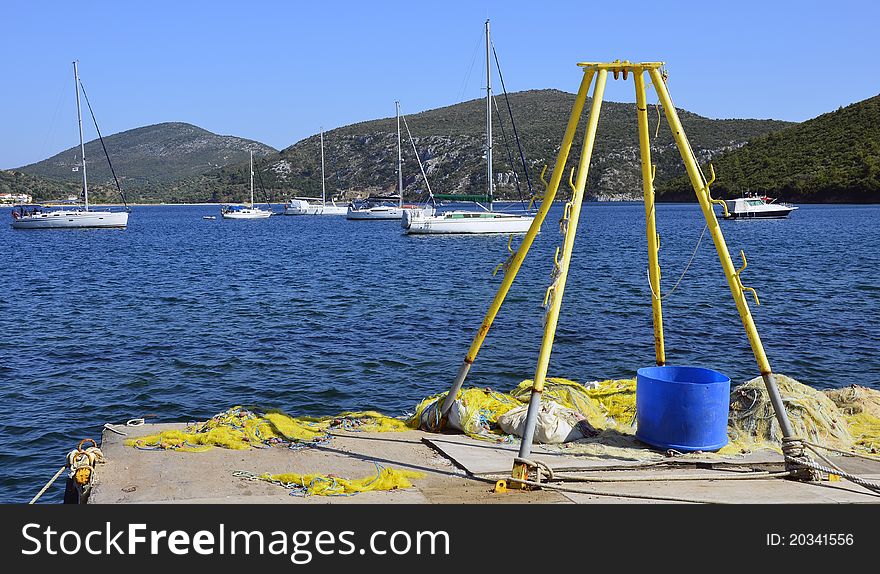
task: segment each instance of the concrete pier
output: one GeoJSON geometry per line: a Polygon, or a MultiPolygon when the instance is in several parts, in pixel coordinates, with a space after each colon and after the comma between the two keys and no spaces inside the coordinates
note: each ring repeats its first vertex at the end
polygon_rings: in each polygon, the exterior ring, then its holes
{"type": "MultiPolygon", "coordinates": [[[[653,503],[673,501],[652,499],[671,496],[681,502],[740,503],[880,503],[880,495],[845,480],[803,483],[781,478],[727,480],[723,478],[756,471],[782,471],[782,456],[775,453],[757,453],[741,457],[672,459],[646,467],[630,458],[574,456],[536,445],[534,457],[556,470],[578,476],[598,478],[602,482],[562,481],[550,485],[591,493],[564,492],[550,489],[493,493],[495,480],[508,477],[517,446],[478,440],[462,435],[429,433],[417,430],[384,433],[335,431],[329,444],[294,450],[281,446],[246,450],[231,450],[217,447],[198,453],[157,450],[141,450],[123,445],[124,440],[186,426],[181,424],[149,424],[133,427],[117,426],[103,432],[101,447],[108,462],[97,465],[96,476],[88,502],[94,504],[129,503],[193,503],[338,504],[464,503],[473,504],[536,503],[653,503]],[[255,473],[324,473],[346,478],[359,478],[376,474],[377,466],[422,471],[426,477],[413,480],[414,488],[360,493],[351,497],[291,496],[288,490],[272,483],[235,476],[236,471],[255,473]],[[697,480],[662,480],[682,476],[701,477],[697,480]]],[[[834,457],[835,462],[847,471],[880,482],[880,463],[847,457],[834,457]]]]}

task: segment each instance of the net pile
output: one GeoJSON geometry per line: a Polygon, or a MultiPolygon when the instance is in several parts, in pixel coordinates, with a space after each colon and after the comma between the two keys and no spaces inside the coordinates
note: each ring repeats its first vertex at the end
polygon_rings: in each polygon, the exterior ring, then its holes
{"type": "Polygon", "coordinates": [[[377,464],[377,475],[355,479],[348,479],[329,474],[306,474],[290,473],[274,474],[264,473],[253,478],[279,485],[290,490],[292,495],[305,496],[349,496],[363,492],[374,491],[387,491],[412,487],[411,479],[419,479],[425,477],[425,473],[414,471],[382,467],[377,464]]]}
{"type": "Polygon", "coordinates": [[[170,430],[155,434],[126,440],[125,445],[145,449],[176,450],[186,452],[200,452],[216,446],[239,450],[282,444],[289,446],[312,444],[324,442],[330,438],[330,431],[336,429],[345,430],[390,432],[407,430],[406,422],[374,411],[346,412],[330,417],[293,417],[278,410],[265,410],[255,407],[236,406],[216,415],[204,423],[190,426],[183,430],[170,430]]]}
{"type": "MultiPolygon", "coordinates": [[[[460,390],[447,418],[447,426],[460,431],[474,438],[496,440],[510,440],[504,432],[500,430],[497,424],[498,417],[512,409],[525,404],[513,396],[484,388],[469,388],[460,390]]],[[[441,393],[422,400],[415,408],[415,412],[407,421],[412,428],[438,428],[440,421],[440,410],[448,393],[441,393]]]]}
{"type": "Polygon", "coordinates": [[[854,446],[869,453],[875,454],[880,452],[880,391],[857,385],[853,385],[849,387],[827,391],[828,396],[837,406],[841,410],[847,421],[850,431],[854,438],[854,446]]]}
{"type": "MultiPolygon", "coordinates": [[[[824,393],[784,375],[776,374],[775,380],[795,435],[812,442],[840,449],[847,449],[853,446],[854,440],[844,415],[831,398],[824,393]]],[[[732,390],[728,430],[730,443],[725,449],[745,452],[759,448],[776,448],[781,442],[782,434],[762,378],[756,377],[732,390]]]]}

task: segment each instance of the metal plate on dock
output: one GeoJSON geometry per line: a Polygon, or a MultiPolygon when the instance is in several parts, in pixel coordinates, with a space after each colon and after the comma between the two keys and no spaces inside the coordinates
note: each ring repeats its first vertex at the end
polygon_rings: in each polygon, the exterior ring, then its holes
{"type": "MultiPolygon", "coordinates": [[[[744,467],[762,469],[781,466],[783,462],[782,455],[772,451],[763,451],[728,457],[692,455],[657,458],[656,454],[648,461],[642,449],[634,449],[632,458],[580,456],[562,452],[554,447],[534,445],[530,458],[546,464],[556,471],[591,471],[632,470],[650,465],[679,465],[693,467],[744,467]]],[[[462,468],[474,475],[510,474],[514,457],[518,456],[519,445],[483,441],[463,435],[438,435],[422,439],[428,444],[442,453],[462,468]]]]}

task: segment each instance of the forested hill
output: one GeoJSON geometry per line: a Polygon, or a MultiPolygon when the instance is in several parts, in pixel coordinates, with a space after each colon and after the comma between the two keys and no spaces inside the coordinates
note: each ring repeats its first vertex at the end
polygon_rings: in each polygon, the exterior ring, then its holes
{"type": "MultiPolygon", "coordinates": [[[[755,138],[741,148],[726,152],[713,160],[717,177],[712,189],[714,197],[738,197],[749,191],[797,202],[841,202],[880,203],[880,94],[786,129],[755,138]]],[[[657,189],[663,200],[693,200],[694,194],[687,179],[678,178],[657,189]]]]}
{"type": "MultiPolygon", "coordinates": [[[[479,99],[406,116],[410,131],[435,193],[479,193],[485,191],[485,100],[479,99]]],[[[324,133],[327,193],[351,193],[387,192],[396,190],[397,133],[395,116],[341,127],[324,133]]],[[[637,125],[634,103],[605,102],[602,108],[587,196],[596,199],[640,199],[641,193],[637,125]]],[[[556,90],[533,90],[510,94],[510,104],[527,161],[531,183],[539,190],[538,177],[544,164],[553,166],[576,95],[556,90]]],[[[296,194],[321,195],[319,135],[313,135],[260,162],[259,172],[269,196],[277,199],[296,194]]],[[[683,123],[698,157],[705,161],[726,150],[740,147],[750,140],[792,125],[782,121],[741,119],[713,120],[679,109],[683,123]]],[[[503,95],[496,97],[500,113],[494,113],[494,167],[498,197],[516,198],[518,194],[513,175],[515,169],[524,193],[527,189],[503,95]]],[[[246,191],[247,165],[243,163],[219,170],[187,185],[205,194],[206,199],[226,200],[231,189],[242,195],[246,191]]],[[[664,118],[653,144],[658,179],[684,173],[681,161],[664,118]]],[[[404,179],[407,197],[416,197],[425,186],[405,129],[403,125],[404,179]]],[[[568,163],[576,165],[587,117],[584,113],[568,163]]],[[[652,137],[657,124],[653,105],[651,109],[652,137]]]]}
{"type": "MultiPolygon", "coordinates": [[[[163,191],[171,184],[197,177],[225,166],[248,161],[250,150],[258,158],[277,152],[274,148],[255,141],[233,136],[222,136],[188,123],[168,122],[137,128],[103,137],[115,171],[126,194],[143,201],[164,201],[163,191]]],[[[15,169],[16,171],[60,182],[78,183],[82,177],[78,169],[81,159],[78,145],[42,161],[15,169]]],[[[95,186],[96,197],[104,188],[115,189],[111,172],[99,139],[86,143],[85,152],[90,189],[95,186]]],[[[53,198],[36,193],[42,199],[53,198]]]]}

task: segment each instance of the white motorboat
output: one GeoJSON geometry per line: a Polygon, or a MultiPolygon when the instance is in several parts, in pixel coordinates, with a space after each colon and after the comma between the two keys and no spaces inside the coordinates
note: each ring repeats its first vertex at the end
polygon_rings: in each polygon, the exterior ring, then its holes
{"type": "Polygon", "coordinates": [[[799,208],[787,203],[777,203],[776,199],[765,196],[752,195],[731,200],[725,200],[727,207],[727,211],[723,214],[724,219],[758,219],[785,218],[789,216],[791,212],[799,208]]]}
{"type": "Polygon", "coordinates": [[[251,150],[250,155],[250,205],[224,205],[221,209],[221,214],[224,219],[260,219],[270,217],[273,213],[272,211],[259,208],[254,205],[254,188],[253,153],[251,150]]]}
{"type": "MultiPolygon", "coordinates": [[[[54,208],[37,205],[19,205],[14,208],[12,214],[13,220],[11,226],[16,229],[68,229],[91,228],[123,228],[127,227],[129,211],[94,210],[89,207],[88,188],[80,100],[79,94],[81,85],[78,74],[77,62],[73,61],[80,141],[81,166],[77,166],[82,170],[83,200],[83,207],[67,208],[54,208]]],[[[117,188],[121,191],[117,179],[117,188]]]]}
{"type": "Polygon", "coordinates": [[[328,203],[326,199],[324,154],[324,146],[323,129],[321,129],[321,166],[322,194],[321,198],[296,197],[288,201],[285,206],[284,215],[346,215],[348,211],[348,205],[338,205],[333,199],[328,203]]]}
{"type": "MultiPolygon", "coordinates": [[[[425,215],[416,212],[406,215],[401,223],[406,234],[490,234],[494,233],[515,234],[526,233],[534,220],[534,215],[527,213],[494,212],[492,206],[494,187],[492,161],[492,94],[491,81],[489,20],[485,24],[486,48],[486,77],[487,81],[486,112],[487,188],[486,200],[487,206],[483,211],[459,210],[437,214],[425,215]]],[[[448,199],[453,196],[441,196],[448,199]]]]}
{"type": "Polygon", "coordinates": [[[418,215],[423,217],[434,215],[435,211],[433,199],[427,179],[417,153],[415,154],[417,159],[428,189],[429,199],[425,205],[409,204],[403,204],[403,193],[404,195],[402,168],[402,152],[400,130],[400,103],[396,101],[397,134],[398,146],[398,162],[397,166],[398,178],[398,196],[371,197],[359,202],[354,202],[348,207],[346,217],[351,220],[404,220],[404,216],[411,216],[418,215]]]}

